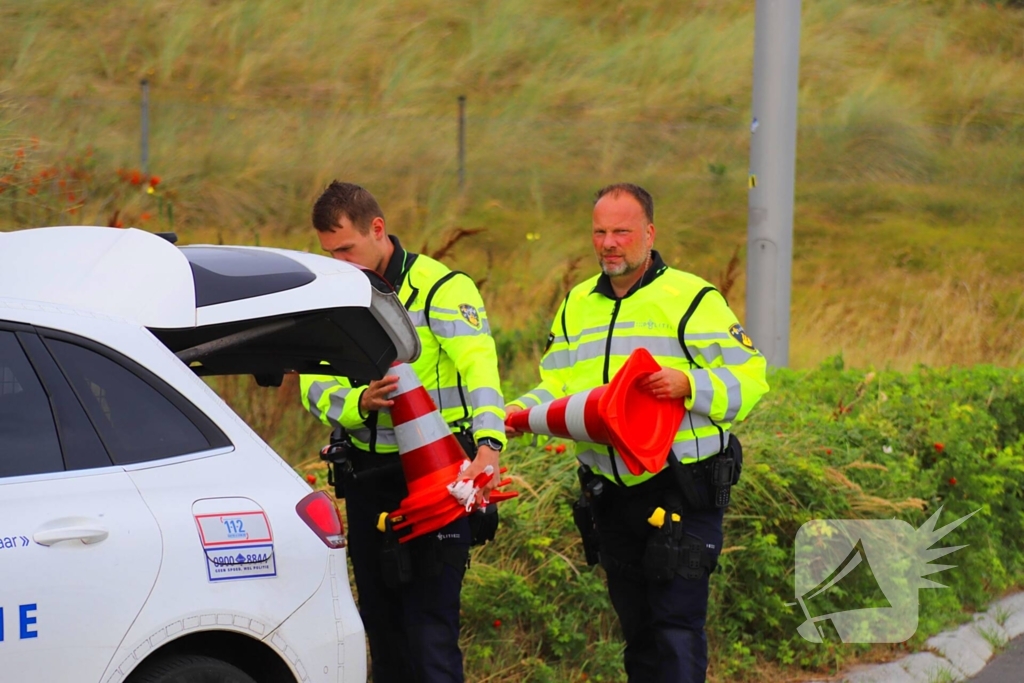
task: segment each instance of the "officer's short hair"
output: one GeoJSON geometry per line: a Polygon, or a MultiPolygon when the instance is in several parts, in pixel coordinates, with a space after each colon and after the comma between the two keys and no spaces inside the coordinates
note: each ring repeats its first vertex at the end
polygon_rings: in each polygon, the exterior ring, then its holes
{"type": "Polygon", "coordinates": [[[594,200],[595,205],[602,197],[609,194],[616,195],[622,193],[630,194],[641,206],[648,222],[654,224],[654,204],[652,196],[644,189],[637,185],[629,183],[616,183],[604,187],[597,191],[594,200]]]}
{"type": "Polygon", "coordinates": [[[315,203],[312,210],[312,222],[317,231],[328,232],[336,228],[341,217],[346,215],[361,234],[367,234],[374,218],[385,218],[377,201],[369,191],[359,185],[335,180],[325,189],[315,203]]]}

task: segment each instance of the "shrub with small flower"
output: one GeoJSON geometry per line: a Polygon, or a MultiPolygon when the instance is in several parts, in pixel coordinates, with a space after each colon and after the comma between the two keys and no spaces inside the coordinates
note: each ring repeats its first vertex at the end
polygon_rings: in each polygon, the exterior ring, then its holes
{"type": "Polygon", "coordinates": [[[155,218],[168,228],[174,228],[173,193],[162,189],[162,177],[155,175],[146,175],[141,170],[120,168],[113,170],[102,161],[91,145],[80,151],[57,150],[35,136],[26,142],[6,143],[0,138],[0,212],[6,213],[4,221],[16,227],[38,227],[50,225],[85,224],[104,224],[111,227],[144,226],[155,218]]]}

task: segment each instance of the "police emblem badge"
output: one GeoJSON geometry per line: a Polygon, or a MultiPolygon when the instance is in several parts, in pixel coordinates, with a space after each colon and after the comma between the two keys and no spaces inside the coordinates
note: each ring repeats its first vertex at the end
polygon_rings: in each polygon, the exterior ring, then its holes
{"type": "Polygon", "coordinates": [[[749,349],[754,350],[755,348],[751,339],[740,324],[736,323],[729,328],[729,334],[740,343],[740,344],[749,349]]]}
{"type": "Polygon", "coordinates": [[[473,328],[480,328],[480,321],[478,312],[476,308],[468,304],[459,304],[459,311],[462,316],[473,328]]]}

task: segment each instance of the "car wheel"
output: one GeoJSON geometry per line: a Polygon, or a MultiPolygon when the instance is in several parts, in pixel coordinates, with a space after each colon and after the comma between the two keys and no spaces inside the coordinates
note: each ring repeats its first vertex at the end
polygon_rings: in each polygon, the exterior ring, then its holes
{"type": "Polygon", "coordinates": [[[155,661],[148,666],[144,665],[137,675],[131,678],[131,683],[256,683],[252,677],[236,667],[215,658],[198,655],[177,655],[155,661]]]}

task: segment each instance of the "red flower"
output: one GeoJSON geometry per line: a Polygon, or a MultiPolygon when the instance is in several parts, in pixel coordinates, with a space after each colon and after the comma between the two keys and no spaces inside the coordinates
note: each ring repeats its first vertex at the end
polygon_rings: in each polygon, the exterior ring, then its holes
{"type": "Polygon", "coordinates": [[[943,452],[945,447],[943,443],[937,442],[932,445],[933,446],[936,452],[939,453],[943,452]]]}
{"type": "Polygon", "coordinates": [[[143,212],[140,216],[139,218],[140,222],[146,222],[152,217],[150,213],[146,212],[143,212]]]}
{"type": "Polygon", "coordinates": [[[555,453],[558,454],[563,454],[566,450],[566,446],[562,444],[560,444],[555,447],[555,453]]]}
{"type": "Polygon", "coordinates": [[[502,623],[500,619],[495,619],[493,623],[493,627],[496,629],[500,629],[502,625],[502,623]]]}
{"type": "Polygon", "coordinates": [[[23,148],[19,148],[15,153],[16,157],[21,158],[25,156],[24,150],[23,148]]]}
{"type": "Polygon", "coordinates": [[[549,444],[545,446],[544,449],[547,452],[552,452],[553,448],[554,447],[550,444],[549,444]]]}
{"type": "Polygon", "coordinates": [[[77,207],[73,207],[69,209],[69,213],[72,215],[76,214],[77,212],[77,207]]]}
{"type": "Polygon", "coordinates": [[[156,188],[160,183],[162,179],[158,176],[154,175],[150,177],[149,182],[150,187],[156,188]]]}
{"type": "Polygon", "coordinates": [[[832,449],[829,448],[825,450],[827,455],[831,455],[832,453],[832,449]]]}
{"type": "Polygon", "coordinates": [[[143,178],[141,172],[137,170],[132,170],[128,179],[132,185],[140,185],[143,178]]]}
{"type": "Polygon", "coordinates": [[[38,191],[38,187],[30,187],[26,192],[30,195],[36,195],[38,191]]]}
{"type": "Polygon", "coordinates": [[[307,474],[306,479],[308,483],[312,485],[316,483],[317,479],[315,475],[313,474],[307,474]]]}
{"type": "Polygon", "coordinates": [[[957,484],[957,480],[955,477],[951,477],[948,481],[950,485],[954,486],[957,484]]]}
{"type": "Polygon", "coordinates": [[[123,222],[121,220],[117,220],[116,222],[115,220],[113,227],[118,228],[123,228],[124,226],[123,222]]]}
{"type": "Polygon", "coordinates": [[[69,193],[67,197],[68,201],[72,203],[76,201],[76,197],[74,193],[69,193]]]}

